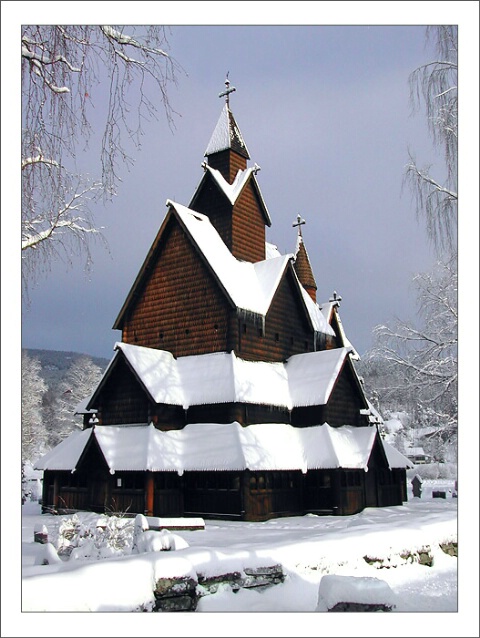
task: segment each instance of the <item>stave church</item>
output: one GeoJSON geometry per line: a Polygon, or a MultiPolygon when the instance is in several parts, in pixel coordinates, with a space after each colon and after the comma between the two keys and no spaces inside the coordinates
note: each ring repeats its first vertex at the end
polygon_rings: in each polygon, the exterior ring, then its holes
{"type": "Polygon", "coordinates": [[[250,154],[230,107],[231,88],[227,78],[223,107],[206,149],[199,183],[188,206],[167,199],[167,212],[112,328],[122,332],[109,364],[93,393],[76,409],[83,417],[83,429],[76,431],[38,461],[35,467],[44,471],[42,510],[61,513],[76,510],[135,513],[161,517],[196,517],[260,521],[275,517],[301,515],[351,515],[369,507],[401,505],[406,499],[406,470],[412,463],[380,438],[380,417],[368,400],[354,365],[358,355],[347,337],[339,313],[340,299],[335,292],[326,302],[317,299],[317,285],[302,233],[303,218],[296,218],[296,245],[293,253],[284,255],[266,240],[266,228],[273,224],[257,180],[258,165],[249,168],[250,154]]]}

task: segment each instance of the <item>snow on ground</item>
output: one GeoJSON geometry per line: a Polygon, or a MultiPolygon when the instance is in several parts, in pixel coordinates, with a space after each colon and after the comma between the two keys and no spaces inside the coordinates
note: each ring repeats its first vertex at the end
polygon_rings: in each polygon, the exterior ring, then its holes
{"type": "MultiPolygon", "coordinates": [[[[369,508],[355,516],[339,517],[310,515],[275,519],[261,523],[205,520],[205,530],[176,532],[179,550],[133,553],[129,549],[107,558],[83,557],[77,553],[76,558],[41,564],[48,546],[33,542],[35,532],[44,524],[54,545],[64,516],[41,515],[39,503],[27,502],[22,509],[22,578],[21,597],[22,621],[31,623],[31,629],[2,635],[88,635],[85,623],[93,623],[95,635],[129,635],[133,631],[146,636],[152,630],[167,636],[171,622],[176,636],[225,635],[258,635],[260,617],[243,612],[267,612],[268,629],[262,629],[263,635],[330,635],[326,628],[335,621],[335,635],[353,635],[340,632],[354,620],[354,635],[362,635],[361,626],[368,626],[367,635],[474,636],[472,621],[458,633],[457,559],[443,552],[439,544],[457,540],[457,500],[448,493],[446,499],[432,498],[430,488],[420,498],[411,498],[402,506],[381,509],[369,508]],[[67,633],[57,633],[45,616],[34,612],[132,612],[153,604],[153,583],[160,577],[203,574],[210,576],[279,563],[287,576],[284,582],[261,591],[242,589],[235,593],[229,585],[222,585],[217,592],[200,599],[196,613],[146,614],[142,616],[109,614],[79,614],[79,624],[60,614],[59,623],[67,633]],[[314,611],[325,611],[319,592],[323,576],[330,577],[330,597],[345,584],[345,590],[357,591],[360,603],[369,582],[394,604],[393,614],[342,614],[340,626],[336,614],[316,615],[314,611]],[[414,552],[428,547],[434,566],[427,566],[404,558],[406,551],[414,552]],[[46,634],[41,633],[41,623],[47,623],[46,634]],[[189,633],[181,634],[182,628],[193,627],[189,633]]],[[[78,513],[82,524],[94,526],[100,515],[91,513],[78,513]]],[[[469,607],[460,611],[473,612],[479,607],[469,607]]]]}

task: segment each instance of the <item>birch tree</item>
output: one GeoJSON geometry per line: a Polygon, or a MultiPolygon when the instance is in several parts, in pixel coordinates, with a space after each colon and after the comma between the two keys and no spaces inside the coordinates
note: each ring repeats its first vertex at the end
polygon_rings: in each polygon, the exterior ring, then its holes
{"type": "Polygon", "coordinates": [[[434,39],[436,58],[414,70],[410,76],[410,97],[413,108],[417,109],[424,104],[429,130],[435,145],[440,151],[444,160],[445,172],[443,176],[434,175],[431,171],[431,166],[420,166],[411,152],[404,177],[411,188],[416,205],[417,215],[425,218],[429,235],[439,252],[446,250],[450,251],[455,248],[457,233],[457,173],[458,151],[458,103],[457,76],[458,38],[457,25],[427,27],[427,40],[434,39]]]}
{"type": "Polygon", "coordinates": [[[169,102],[168,89],[175,82],[180,67],[167,51],[168,45],[164,28],[158,26],[142,27],[27,25],[21,31],[22,81],[22,279],[24,291],[40,272],[47,270],[53,259],[60,258],[70,262],[73,255],[83,255],[87,266],[91,263],[91,240],[103,238],[102,229],[94,220],[93,209],[97,199],[114,197],[120,180],[120,165],[132,165],[132,152],[139,147],[145,119],[156,117],[161,106],[169,124],[173,123],[174,112],[169,102]],[[78,168],[78,160],[91,143],[99,143],[99,168],[93,175],[78,168]],[[94,121],[103,120],[99,130],[94,121]]]}

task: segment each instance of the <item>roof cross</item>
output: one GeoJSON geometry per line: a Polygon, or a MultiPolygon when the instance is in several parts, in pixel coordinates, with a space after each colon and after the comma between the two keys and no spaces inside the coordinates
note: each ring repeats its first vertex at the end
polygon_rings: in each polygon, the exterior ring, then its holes
{"type": "Polygon", "coordinates": [[[301,238],[302,237],[302,233],[301,228],[302,225],[306,224],[306,221],[299,215],[297,215],[297,219],[296,223],[294,223],[293,222],[292,227],[298,227],[298,234],[301,238]]]}
{"type": "Polygon", "coordinates": [[[337,305],[339,304],[342,299],[343,298],[339,295],[338,295],[336,291],[333,291],[333,294],[331,298],[330,296],[329,302],[332,303],[337,303],[337,305]]]}
{"type": "Polygon", "coordinates": [[[229,72],[227,72],[226,78],[225,82],[226,90],[220,93],[219,92],[219,97],[224,97],[225,95],[227,107],[228,105],[229,107],[229,94],[237,90],[236,89],[235,87],[230,87],[230,82],[228,78],[229,72]]]}

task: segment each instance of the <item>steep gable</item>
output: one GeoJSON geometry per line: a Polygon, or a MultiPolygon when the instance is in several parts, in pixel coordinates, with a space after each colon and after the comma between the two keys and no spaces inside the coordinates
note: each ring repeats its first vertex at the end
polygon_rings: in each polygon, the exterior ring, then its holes
{"type": "Polygon", "coordinates": [[[265,259],[265,225],[271,226],[271,219],[255,176],[257,169],[251,168],[243,170],[239,170],[231,183],[226,180],[221,172],[205,164],[205,173],[190,202],[189,208],[208,216],[211,222],[229,249],[236,258],[252,262],[256,262],[265,259]]]}
{"type": "Polygon", "coordinates": [[[230,303],[212,272],[174,214],[168,214],[151,251],[139,274],[115,325],[122,328],[122,341],[129,343],[168,350],[177,356],[227,349],[227,341],[230,303]]]}

